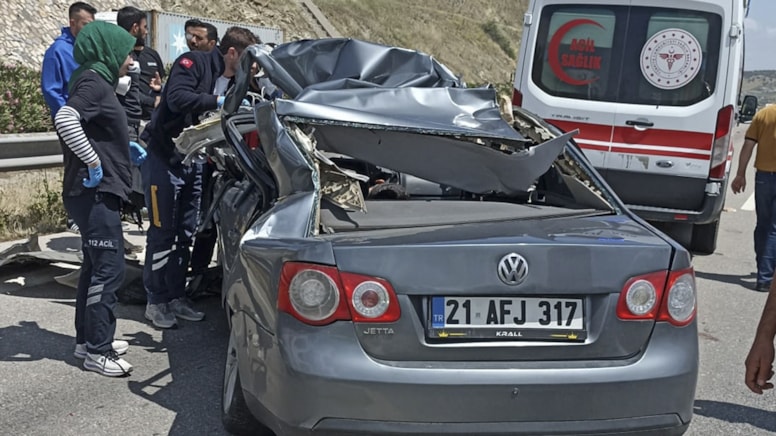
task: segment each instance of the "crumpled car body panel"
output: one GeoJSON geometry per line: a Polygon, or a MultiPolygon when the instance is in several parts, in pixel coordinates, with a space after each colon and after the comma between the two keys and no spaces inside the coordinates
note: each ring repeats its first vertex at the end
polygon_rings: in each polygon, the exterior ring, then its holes
{"type": "MultiPolygon", "coordinates": [[[[681,434],[691,418],[698,363],[696,321],[680,328],[654,319],[631,321],[616,316],[622,285],[646,273],[661,274],[691,268],[687,252],[626,210],[572,141],[574,132],[563,133],[524,110],[500,108],[494,89],[469,89],[450,71],[427,54],[348,39],[289,42],[274,49],[254,45],[245,50],[235,84],[224,105],[220,132],[215,123],[180,140],[181,152],[195,154],[204,146],[219,169],[212,214],[219,231],[224,303],[231,323],[229,354],[251,414],[277,434],[456,434],[571,433],[581,428],[590,433],[642,431],[646,434],[681,434]],[[270,100],[259,97],[250,108],[240,107],[252,80],[247,71],[256,62],[260,75],[284,91],[284,97],[270,100]],[[337,306],[330,316],[305,318],[297,308],[323,295],[337,306]],[[537,316],[573,309],[548,322],[518,320],[519,308],[535,304],[537,316]],[[370,318],[362,313],[379,295],[398,318],[370,318]],[[601,408],[577,398],[606,398],[612,407],[601,408]],[[258,139],[250,146],[243,129],[251,125],[258,139]],[[376,290],[365,300],[359,290],[376,290]],[[469,319],[463,313],[481,303],[469,319]]],[[[323,303],[312,303],[312,314],[325,313],[323,303]]]]}

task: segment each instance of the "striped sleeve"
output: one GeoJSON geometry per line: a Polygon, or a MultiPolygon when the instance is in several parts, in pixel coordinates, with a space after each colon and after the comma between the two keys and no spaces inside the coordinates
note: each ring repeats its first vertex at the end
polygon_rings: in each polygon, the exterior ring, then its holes
{"type": "Polygon", "coordinates": [[[85,134],[80,121],[81,117],[77,110],[65,104],[57,113],[54,120],[55,127],[59,135],[70,150],[82,161],[89,166],[100,160],[85,134]]]}

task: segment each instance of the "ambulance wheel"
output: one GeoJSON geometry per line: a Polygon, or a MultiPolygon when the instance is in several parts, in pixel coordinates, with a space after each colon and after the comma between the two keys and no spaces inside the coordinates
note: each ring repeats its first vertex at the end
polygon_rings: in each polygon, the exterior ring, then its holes
{"type": "Polygon", "coordinates": [[[702,255],[711,255],[716,249],[719,226],[720,221],[717,220],[710,223],[704,224],[697,224],[693,226],[692,238],[691,243],[690,250],[693,254],[702,255]]]}

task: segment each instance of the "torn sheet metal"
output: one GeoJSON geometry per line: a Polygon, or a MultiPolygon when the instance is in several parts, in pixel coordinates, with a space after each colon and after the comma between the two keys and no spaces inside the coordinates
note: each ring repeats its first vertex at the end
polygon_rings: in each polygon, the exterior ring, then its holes
{"type": "MultiPolygon", "coordinates": [[[[21,264],[60,264],[80,265],[83,261],[83,256],[81,251],[68,244],[56,249],[49,247],[41,249],[37,233],[27,239],[9,246],[0,252],[0,268],[7,267],[11,268],[21,264]]],[[[145,290],[142,284],[142,266],[134,253],[125,253],[126,268],[123,282],[117,293],[119,301],[136,303],[145,302],[145,290]]],[[[53,277],[54,281],[62,285],[76,289],[80,275],[80,267],[62,275],[53,277]]],[[[80,237],[68,233],[66,238],[72,238],[80,242],[80,237]]],[[[133,245],[125,241],[128,247],[133,245]]]]}
{"type": "Polygon", "coordinates": [[[0,267],[11,264],[38,263],[54,263],[59,262],[80,264],[82,261],[82,256],[80,251],[76,252],[50,251],[52,250],[45,251],[41,250],[38,239],[38,235],[34,234],[24,241],[14,244],[0,252],[0,267]]]}
{"type": "MultiPolygon", "coordinates": [[[[296,41],[277,46],[270,56],[303,88],[325,83],[339,89],[343,88],[343,81],[349,81],[351,86],[357,82],[388,88],[401,87],[463,87],[462,82],[446,67],[427,54],[403,48],[386,46],[366,41],[343,38],[296,41]]],[[[276,83],[273,76],[269,75],[270,80],[276,83]]]]}
{"type": "Polygon", "coordinates": [[[544,143],[519,152],[507,153],[469,141],[446,137],[426,135],[401,131],[355,129],[343,126],[331,125],[316,127],[320,149],[347,155],[370,163],[468,192],[482,194],[494,192],[509,194],[521,194],[526,192],[540,175],[545,173],[561,153],[574,132],[567,133],[544,143]]]}
{"type": "Polygon", "coordinates": [[[477,88],[470,89],[450,88],[372,88],[364,89],[320,91],[312,90],[305,91],[295,100],[278,100],[275,107],[280,118],[293,118],[317,120],[316,124],[341,123],[347,122],[355,127],[369,128],[383,126],[396,130],[404,129],[431,135],[460,136],[474,138],[491,138],[523,148],[532,143],[517,132],[502,118],[493,89],[477,88]]]}
{"type": "Polygon", "coordinates": [[[295,99],[305,88],[324,89],[347,89],[377,87],[389,88],[406,87],[465,87],[464,83],[445,66],[428,54],[408,49],[382,45],[370,42],[346,38],[330,38],[326,39],[294,41],[280,45],[273,49],[265,45],[253,45],[244,50],[236,76],[234,89],[228,93],[224,107],[226,113],[235,112],[249,89],[249,82],[255,78],[250,74],[252,64],[258,64],[262,75],[267,78],[290,98],[295,99]]]}
{"type": "MultiPolygon", "coordinates": [[[[221,123],[221,112],[213,112],[198,125],[190,126],[184,129],[179,136],[173,139],[178,152],[184,155],[183,163],[188,165],[195,159],[203,155],[204,150],[208,145],[226,146],[223,129],[221,123]]],[[[238,125],[238,130],[242,135],[255,130],[255,125],[238,125]]]]}

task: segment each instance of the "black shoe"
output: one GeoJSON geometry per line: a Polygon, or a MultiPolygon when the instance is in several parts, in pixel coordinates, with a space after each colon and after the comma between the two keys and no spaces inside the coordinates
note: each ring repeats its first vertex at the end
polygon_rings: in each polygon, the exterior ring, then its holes
{"type": "Polygon", "coordinates": [[[189,280],[185,290],[185,295],[190,299],[194,300],[211,296],[221,296],[221,289],[222,279],[220,270],[216,268],[212,268],[202,273],[193,275],[189,280]]]}
{"type": "Polygon", "coordinates": [[[759,292],[768,292],[770,291],[771,283],[767,283],[757,282],[756,287],[755,285],[755,290],[759,292]]]}

